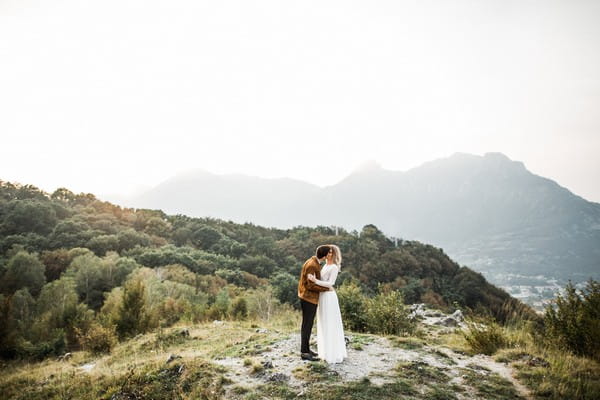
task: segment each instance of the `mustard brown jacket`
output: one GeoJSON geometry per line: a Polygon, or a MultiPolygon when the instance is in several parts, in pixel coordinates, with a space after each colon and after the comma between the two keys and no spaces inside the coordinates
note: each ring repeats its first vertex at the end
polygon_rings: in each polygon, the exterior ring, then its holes
{"type": "Polygon", "coordinates": [[[304,263],[301,273],[298,285],[298,295],[301,299],[314,304],[318,304],[319,296],[319,292],[329,291],[329,288],[317,285],[317,284],[308,280],[308,275],[313,274],[317,279],[321,279],[320,272],[322,268],[315,255],[304,263]]]}

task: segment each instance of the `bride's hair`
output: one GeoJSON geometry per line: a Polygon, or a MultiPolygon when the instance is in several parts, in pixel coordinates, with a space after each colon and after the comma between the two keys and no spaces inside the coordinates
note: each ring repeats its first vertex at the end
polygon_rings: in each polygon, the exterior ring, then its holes
{"type": "Polygon", "coordinates": [[[336,265],[341,269],[342,257],[341,251],[339,247],[336,245],[329,245],[329,247],[333,250],[334,256],[333,260],[336,265]]]}

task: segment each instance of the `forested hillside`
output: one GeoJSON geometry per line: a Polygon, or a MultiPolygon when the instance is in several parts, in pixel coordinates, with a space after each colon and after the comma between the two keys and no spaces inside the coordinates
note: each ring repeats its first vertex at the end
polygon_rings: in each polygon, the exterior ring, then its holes
{"type": "Polygon", "coordinates": [[[111,346],[113,342],[153,328],[168,326],[180,320],[196,321],[242,317],[255,313],[268,313],[276,303],[297,307],[296,283],[301,265],[314,251],[319,244],[334,243],[340,246],[344,255],[343,269],[337,284],[356,284],[368,297],[379,293],[400,292],[407,303],[424,302],[443,309],[460,308],[468,312],[490,315],[502,322],[514,318],[535,318],[531,309],[489,283],[479,274],[454,262],[440,249],[414,241],[388,238],[375,226],[367,225],[359,232],[336,231],[328,227],[281,229],[269,229],[251,224],[241,224],[220,220],[166,214],[161,211],[122,208],[99,200],[92,194],[75,194],[66,189],[59,189],[50,195],[34,187],[0,181],[0,350],[2,357],[42,357],[81,347],[111,346]]]}

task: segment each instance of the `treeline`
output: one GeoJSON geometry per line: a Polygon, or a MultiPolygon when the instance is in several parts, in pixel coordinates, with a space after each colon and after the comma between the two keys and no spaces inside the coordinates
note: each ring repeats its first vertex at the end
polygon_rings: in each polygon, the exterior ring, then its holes
{"type": "Polygon", "coordinates": [[[192,218],[181,215],[169,216],[160,211],[123,208],[97,199],[92,194],[75,194],[66,189],[59,189],[50,195],[32,186],[23,186],[0,181],[0,352],[3,357],[42,357],[81,347],[96,351],[106,351],[118,340],[160,326],[167,326],[180,320],[199,321],[212,319],[268,316],[279,307],[296,307],[298,303],[296,292],[297,278],[302,263],[319,244],[334,243],[340,246],[344,254],[344,265],[337,284],[345,283],[369,298],[396,298],[399,294],[406,303],[424,302],[443,309],[459,307],[480,314],[488,314],[501,322],[524,318],[536,318],[532,310],[489,283],[479,274],[454,262],[440,249],[414,241],[388,238],[373,225],[366,225],[360,232],[324,227],[282,230],[207,218],[192,218]]]}

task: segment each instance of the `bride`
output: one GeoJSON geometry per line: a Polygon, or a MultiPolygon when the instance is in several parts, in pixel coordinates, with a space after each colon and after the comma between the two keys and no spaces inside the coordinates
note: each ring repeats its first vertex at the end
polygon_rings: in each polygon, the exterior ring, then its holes
{"type": "Polygon", "coordinates": [[[317,348],[319,357],[325,360],[329,363],[338,363],[343,361],[347,356],[344,334],[340,310],[337,295],[333,287],[341,266],[342,257],[339,247],[335,245],[330,245],[330,251],[326,258],[326,264],[321,270],[321,279],[316,279],[314,275],[309,275],[308,279],[321,286],[330,287],[329,291],[320,292],[317,313],[317,348]]]}

